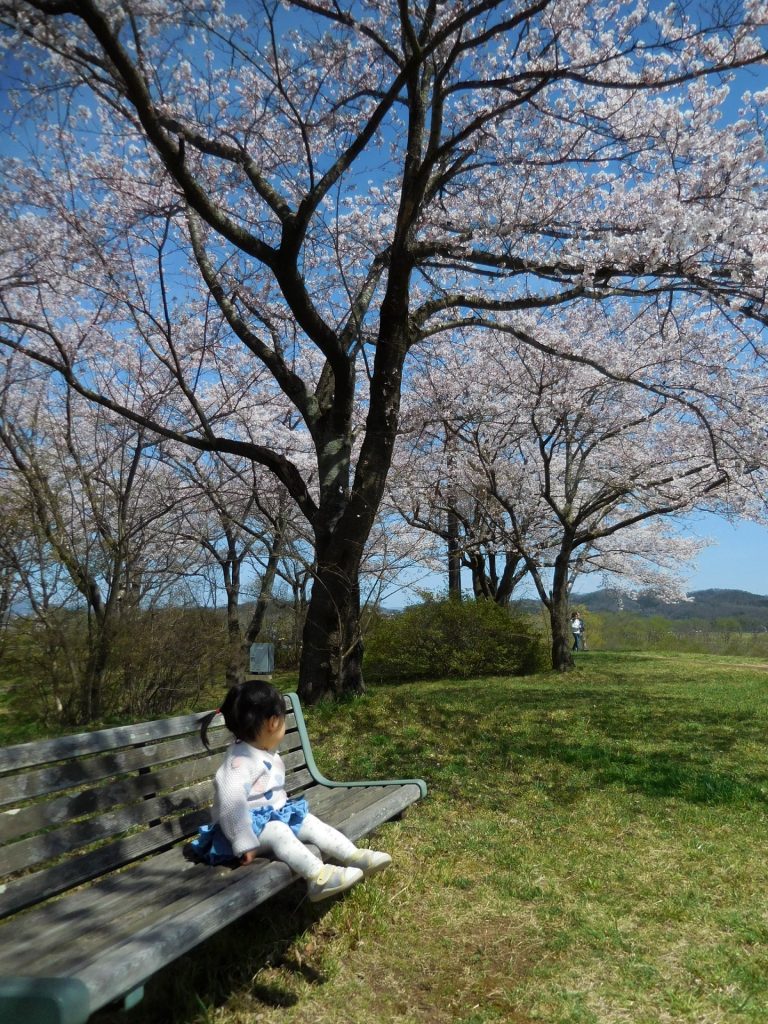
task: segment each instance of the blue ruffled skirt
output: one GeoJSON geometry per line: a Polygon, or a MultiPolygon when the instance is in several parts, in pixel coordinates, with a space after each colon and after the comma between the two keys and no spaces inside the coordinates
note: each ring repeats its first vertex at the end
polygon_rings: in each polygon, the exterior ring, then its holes
{"type": "MultiPolygon", "coordinates": [[[[196,861],[215,866],[239,861],[239,856],[235,854],[230,843],[218,823],[210,825],[202,826],[196,839],[192,840],[185,849],[185,855],[196,861]]],[[[251,810],[252,826],[255,837],[259,836],[265,825],[272,821],[279,821],[288,825],[297,836],[305,817],[310,812],[305,798],[290,800],[281,808],[277,810],[268,806],[251,810]]]]}

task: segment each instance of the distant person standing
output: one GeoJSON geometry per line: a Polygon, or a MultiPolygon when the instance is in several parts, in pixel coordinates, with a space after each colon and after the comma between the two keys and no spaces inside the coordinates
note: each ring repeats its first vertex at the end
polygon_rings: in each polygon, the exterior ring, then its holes
{"type": "Polygon", "coordinates": [[[585,649],[584,632],[584,624],[577,612],[573,612],[571,616],[571,628],[574,639],[573,650],[576,651],[585,649]]]}

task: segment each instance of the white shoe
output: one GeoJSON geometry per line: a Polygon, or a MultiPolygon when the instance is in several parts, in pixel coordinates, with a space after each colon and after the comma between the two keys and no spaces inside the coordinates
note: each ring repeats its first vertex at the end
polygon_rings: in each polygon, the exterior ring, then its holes
{"type": "Polygon", "coordinates": [[[366,849],[359,849],[355,854],[348,862],[350,866],[360,869],[367,878],[384,870],[391,864],[392,860],[391,856],[384,852],[366,849]]]}
{"type": "Polygon", "coordinates": [[[328,898],[349,889],[364,878],[363,871],[356,867],[339,867],[326,864],[317,875],[308,881],[308,897],[311,902],[317,902],[328,898]]]}

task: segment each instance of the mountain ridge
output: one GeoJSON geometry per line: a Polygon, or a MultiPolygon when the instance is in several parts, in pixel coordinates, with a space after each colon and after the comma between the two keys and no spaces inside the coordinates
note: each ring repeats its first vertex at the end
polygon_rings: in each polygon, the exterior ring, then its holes
{"type": "Polygon", "coordinates": [[[643,616],[660,616],[666,619],[679,620],[701,619],[709,623],[719,619],[734,619],[743,630],[768,630],[768,595],[760,595],[738,589],[710,588],[688,592],[689,600],[670,603],[663,601],[651,592],[632,597],[617,590],[609,589],[580,594],[573,594],[571,603],[593,612],[623,612],[643,616]]]}

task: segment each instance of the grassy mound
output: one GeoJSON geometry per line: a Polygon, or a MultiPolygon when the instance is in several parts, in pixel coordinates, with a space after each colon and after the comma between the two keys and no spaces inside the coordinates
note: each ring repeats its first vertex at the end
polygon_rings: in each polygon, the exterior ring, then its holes
{"type": "Polygon", "coordinates": [[[525,1024],[659,1024],[665,1022],[764,1024],[768,1002],[768,899],[765,882],[765,827],[768,795],[768,665],[727,658],[586,654],[574,674],[424,683],[376,688],[359,701],[309,711],[310,727],[321,768],[331,777],[425,776],[431,794],[402,820],[381,828],[374,842],[394,855],[394,866],[329,907],[308,905],[301,886],[181,961],[151,984],[147,1001],[122,1019],[125,1024],[339,1024],[364,1020],[392,1024],[525,1024]]]}

